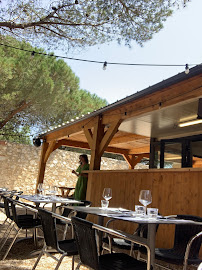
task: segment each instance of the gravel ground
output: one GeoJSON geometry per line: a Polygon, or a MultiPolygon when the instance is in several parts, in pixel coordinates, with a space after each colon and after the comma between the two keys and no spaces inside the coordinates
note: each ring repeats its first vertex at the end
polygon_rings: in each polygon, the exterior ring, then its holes
{"type": "MultiPolygon", "coordinates": [[[[30,254],[36,250],[36,249],[33,242],[33,239],[25,239],[16,243],[15,243],[8,255],[6,259],[3,261],[0,260],[0,269],[3,270],[11,270],[9,269],[16,270],[25,270],[32,269],[33,266],[37,258],[37,255],[30,254]]],[[[44,255],[41,259],[36,269],[38,270],[53,269],[54,269],[57,263],[57,262],[50,257],[44,255]]],[[[59,270],[71,270],[72,268],[72,257],[65,257],[62,262],[60,266],[59,270]]],[[[1,211],[0,213],[0,224],[2,224],[5,218],[5,216],[1,211]]],[[[5,226],[0,225],[0,234],[1,232],[0,240],[5,230],[5,226]]],[[[6,250],[7,244],[0,252],[0,257],[1,259],[4,254],[5,250],[6,250]]],[[[38,243],[38,248],[40,249],[43,245],[43,241],[41,238],[38,243]]],[[[75,258],[75,268],[79,261],[79,257],[77,255],[75,258]]],[[[82,270],[86,270],[91,268],[89,268],[85,267],[81,266],[80,269],[82,270]]],[[[19,237],[18,239],[19,239],[26,236],[23,232],[19,237]]],[[[9,238],[8,243],[9,244],[12,239],[12,237],[9,238]]],[[[55,255],[58,259],[61,256],[58,254],[55,255]]],[[[31,232],[29,232],[30,237],[31,236],[31,232]]]]}

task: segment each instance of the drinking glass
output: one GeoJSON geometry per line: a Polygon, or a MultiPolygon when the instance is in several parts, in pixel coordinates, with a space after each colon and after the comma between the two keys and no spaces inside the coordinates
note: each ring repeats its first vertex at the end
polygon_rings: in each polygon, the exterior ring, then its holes
{"type": "Polygon", "coordinates": [[[146,210],[144,206],[139,205],[135,205],[135,214],[138,216],[144,216],[146,214],[146,210]]]}
{"type": "Polygon", "coordinates": [[[105,200],[101,200],[101,205],[102,209],[107,209],[109,204],[109,201],[105,200]]]}
{"type": "Polygon", "coordinates": [[[147,205],[151,204],[152,200],[152,198],[151,191],[149,190],[141,190],[140,193],[139,198],[139,202],[145,206],[146,209],[147,205]]]}
{"type": "Polygon", "coordinates": [[[112,198],[112,189],[110,188],[104,188],[103,193],[103,198],[108,201],[112,198]]]}
{"type": "Polygon", "coordinates": [[[158,208],[147,208],[147,214],[149,219],[157,219],[158,213],[158,208]]]}
{"type": "Polygon", "coordinates": [[[50,192],[54,198],[55,198],[58,191],[58,187],[56,186],[51,186],[50,188],[50,192]]]}
{"type": "Polygon", "coordinates": [[[50,195],[50,185],[48,184],[46,184],[44,188],[44,191],[45,195],[50,195]]]}

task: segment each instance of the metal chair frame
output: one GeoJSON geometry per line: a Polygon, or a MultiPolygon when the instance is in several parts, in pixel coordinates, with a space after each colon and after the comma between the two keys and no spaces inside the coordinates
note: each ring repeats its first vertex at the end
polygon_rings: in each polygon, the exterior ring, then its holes
{"type": "Polygon", "coordinates": [[[185,253],[183,266],[183,270],[186,270],[188,265],[189,254],[191,249],[191,247],[193,243],[197,238],[202,237],[202,231],[200,232],[191,238],[188,243],[186,249],[185,253]]]}
{"type": "MultiPolygon", "coordinates": [[[[100,232],[105,233],[112,236],[113,237],[121,238],[122,239],[127,240],[133,243],[138,244],[145,247],[147,250],[147,270],[150,270],[150,254],[151,252],[149,246],[148,247],[147,242],[146,238],[144,243],[143,243],[141,238],[135,237],[133,235],[120,231],[113,230],[96,224],[92,224],[92,229],[94,229],[97,233],[97,239],[99,238],[98,233],[100,232]]],[[[72,222],[75,230],[74,221],[74,219],[86,222],[88,222],[77,217],[72,217],[72,222]]],[[[80,267],[82,264],[82,262],[81,262],[77,265],[76,270],[80,269],[80,267]]],[[[102,255],[100,256],[104,256],[106,255],[102,255]]],[[[97,254],[98,255],[99,251],[97,254]]],[[[99,247],[98,248],[99,250],[99,247]]]]}
{"type": "MultiPolygon", "coordinates": [[[[46,237],[44,233],[45,241],[44,246],[41,251],[32,269],[32,270],[36,269],[37,266],[42,256],[45,254],[50,257],[57,261],[57,266],[56,264],[55,270],[57,270],[62,262],[62,261],[65,256],[70,256],[68,253],[63,250],[59,248],[58,243],[56,229],[56,218],[58,218],[68,223],[71,223],[71,219],[66,218],[62,218],[62,217],[49,211],[39,208],[38,210],[39,216],[41,211],[41,213],[45,213],[48,215],[52,218],[52,224],[49,225],[53,227],[54,237],[53,242],[56,242],[53,244],[57,247],[54,247],[54,251],[62,254],[60,258],[59,259],[57,258],[48,251],[48,247],[46,243],[46,237]]],[[[74,270],[74,255],[72,255],[72,270],[74,270]]],[[[43,224],[43,220],[42,220],[42,224],[43,230],[45,229],[43,224]]],[[[41,220],[42,218],[43,219],[42,215],[41,216],[41,220]]]]}
{"type": "MultiPolygon", "coordinates": [[[[72,216],[76,216],[84,219],[87,215],[86,213],[77,212],[77,211],[70,210],[70,212],[67,217],[71,219],[72,216]]],[[[63,234],[63,239],[62,237],[63,241],[66,237],[67,231],[69,227],[69,225],[71,225],[72,233],[72,239],[74,236],[74,231],[72,225],[73,224],[67,224],[66,222],[63,234]]],[[[89,201],[85,200],[81,200],[82,203],[83,201],[84,205],[81,206],[85,207],[89,207],[93,204],[89,201]]],[[[63,206],[64,208],[64,205],[63,206]]]]}
{"type": "MultiPolygon", "coordinates": [[[[22,203],[18,203],[18,201],[13,200],[10,198],[6,198],[6,200],[8,200],[10,202],[12,210],[13,221],[10,227],[7,235],[0,249],[1,250],[5,244],[9,236],[14,229],[16,232],[16,233],[12,241],[6,251],[2,259],[3,260],[5,260],[9,252],[14,244],[17,237],[21,231],[25,229],[26,231],[26,236],[27,234],[27,228],[23,228],[20,226],[19,225],[18,220],[18,216],[16,210],[16,204],[19,204],[20,206],[24,205],[22,203]],[[15,228],[15,225],[17,225],[17,228],[15,228]]],[[[33,225],[33,227],[29,227],[29,229],[33,229],[33,230],[37,227],[39,227],[39,225],[33,225]]],[[[34,241],[36,244],[36,235],[34,234],[33,233],[34,237],[34,241]]],[[[32,209],[31,206],[30,209],[32,209]]]]}

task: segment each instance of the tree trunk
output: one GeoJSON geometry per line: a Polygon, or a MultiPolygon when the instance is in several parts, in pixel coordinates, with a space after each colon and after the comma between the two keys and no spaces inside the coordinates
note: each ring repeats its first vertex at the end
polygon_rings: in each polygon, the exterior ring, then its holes
{"type": "Polygon", "coordinates": [[[2,129],[7,123],[11,119],[18,113],[22,111],[26,108],[32,103],[30,102],[22,101],[16,109],[12,110],[8,116],[2,121],[0,123],[0,129],[2,129]]]}

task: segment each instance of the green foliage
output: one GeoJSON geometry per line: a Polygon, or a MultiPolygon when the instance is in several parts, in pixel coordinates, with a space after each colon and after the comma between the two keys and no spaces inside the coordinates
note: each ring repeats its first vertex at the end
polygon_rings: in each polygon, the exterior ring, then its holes
{"type": "Polygon", "coordinates": [[[97,0],[79,0],[77,5],[74,0],[50,0],[44,1],[34,0],[2,0],[0,11],[0,25],[1,33],[5,34],[9,32],[21,38],[28,38],[34,42],[35,40],[39,45],[39,41],[43,42],[49,46],[53,45],[56,46],[65,43],[67,49],[80,46],[90,46],[111,41],[115,39],[120,43],[122,41],[129,46],[132,39],[141,45],[146,41],[151,39],[154,34],[161,30],[164,22],[172,13],[175,8],[180,5],[185,5],[190,0],[97,0]]]}
{"type": "MultiPolygon", "coordinates": [[[[4,126],[5,122],[12,122],[9,128],[13,131],[21,130],[20,127],[29,126],[35,133],[45,131],[51,126],[60,124],[87,112],[95,110],[107,104],[106,100],[104,100],[84,90],[79,90],[79,80],[68,65],[62,60],[51,57],[38,54],[31,56],[30,53],[0,46],[0,125],[4,126]]],[[[44,49],[34,48],[28,43],[18,41],[11,37],[0,37],[8,43],[14,46],[33,51],[45,53],[44,49]]],[[[8,129],[7,124],[4,128],[8,129]]]]}
{"type": "Polygon", "coordinates": [[[0,140],[5,140],[7,141],[20,143],[25,144],[30,144],[33,142],[28,134],[30,134],[30,127],[26,126],[24,126],[20,128],[16,125],[15,124],[15,123],[10,122],[6,125],[8,126],[3,128],[0,130],[0,140]]]}

